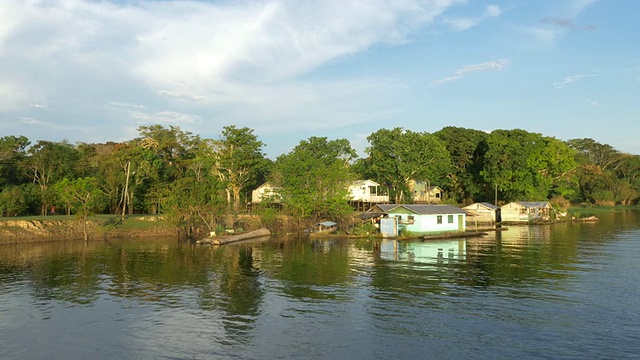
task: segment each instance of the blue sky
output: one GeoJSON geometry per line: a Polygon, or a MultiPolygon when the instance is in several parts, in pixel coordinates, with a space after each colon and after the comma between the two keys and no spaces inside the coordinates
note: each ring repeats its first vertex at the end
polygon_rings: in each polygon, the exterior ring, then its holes
{"type": "Polygon", "coordinates": [[[526,0],[492,1],[470,0],[329,0],[321,1],[279,0],[173,1],[5,0],[0,3],[0,136],[24,135],[33,140],[101,142],[134,139],[139,126],[156,124],[175,125],[206,138],[218,138],[224,125],[248,126],[266,144],[265,151],[273,159],[311,136],[349,139],[360,154],[367,145],[366,136],[382,128],[402,127],[414,131],[435,132],[448,125],[488,131],[518,128],[561,139],[592,138],[627,153],[640,154],[640,51],[639,1],[621,0],[526,0]]]}

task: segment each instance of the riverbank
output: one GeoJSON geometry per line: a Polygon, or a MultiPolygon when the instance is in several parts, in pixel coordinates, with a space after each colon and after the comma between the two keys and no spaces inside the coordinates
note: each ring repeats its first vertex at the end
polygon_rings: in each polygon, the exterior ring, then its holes
{"type": "MultiPolygon", "coordinates": [[[[41,216],[10,218],[0,218],[0,244],[30,243],[38,242],[83,239],[84,235],[81,220],[73,216],[55,215],[53,216],[41,216]]],[[[176,230],[165,221],[161,215],[131,215],[126,217],[123,223],[120,215],[97,215],[89,220],[87,224],[89,235],[89,241],[120,238],[167,236],[176,236],[176,230]]]]}

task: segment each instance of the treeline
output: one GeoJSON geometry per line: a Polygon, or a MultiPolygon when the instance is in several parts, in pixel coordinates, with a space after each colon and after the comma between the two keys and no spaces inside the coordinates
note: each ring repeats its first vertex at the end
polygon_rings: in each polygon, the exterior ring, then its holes
{"type": "Polygon", "coordinates": [[[444,189],[447,202],[462,204],[478,201],[549,200],[559,203],[583,203],[606,205],[637,203],[640,192],[640,156],[622,153],[610,146],[588,139],[561,140],[522,130],[496,130],[490,133],[472,129],[446,127],[434,133],[416,132],[399,128],[379,130],[369,135],[365,158],[359,158],[347,139],[312,137],[302,141],[291,151],[272,161],[263,152],[265,146],[249,128],[224,127],[218,139],[205,139],[174,126],[140,126],[138,137],[129,141],[97,144],[39,141],[33,143],[25,136],[5,136],[0,139],[0,212],[3,216],[49,214],[53,208],[59,213],[89,215],[93,213],[125,214],[140,213],[164,213],[178,226],[188,229],[204,225],[214,230],[219,220],[219,213],[239,213],[251,199],[251,191],[266,181],[279,188],[278,208],[262,205],[265,220],[277,213],[284,213],[302,221],[313,221],[323,218],[341,218],[352,211],[345,201],[348,186],[354,179],[371,179],[381,184],[396,203],[409,202],[411,198],[407,185],[410,179],[425,180],[444,189]]]}

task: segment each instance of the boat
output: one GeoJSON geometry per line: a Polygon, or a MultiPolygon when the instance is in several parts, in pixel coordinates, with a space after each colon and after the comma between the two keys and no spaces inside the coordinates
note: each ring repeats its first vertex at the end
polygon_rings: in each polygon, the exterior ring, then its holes
{"type": "Polygon", "coordinates": [[[261,238],[268,238],[271,234],[270,230],[266,228],[261,228],[256,230],[244,233],[232,235],[225,235],[221,236],[209,237],[196,241],[196,244],[211,245],[224,245],[241,241],[254,239],[261,238]]]}

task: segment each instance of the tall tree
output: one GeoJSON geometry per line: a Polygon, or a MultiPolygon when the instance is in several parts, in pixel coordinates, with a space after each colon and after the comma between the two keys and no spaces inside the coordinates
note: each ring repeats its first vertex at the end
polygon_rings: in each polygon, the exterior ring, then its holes
{"type": "Polygon", "coordinates": [[[521,200],[541,200],[548,199],[554,189],[562,194],[564,188],[560,185],[564,181],[570,181],[571,171],[575,168],[574,153],[570,148],[556,138],[544,137],[540,134],[532,133],[519,129],[513,130],[495,130],[487,137],[487,150],[485,154],[484,169],[480,172],[487,184],[494,184],[501,193],[501,198],[506,201],[521,200]]]}
{"type": "Polygon", "coordinates": [[[17,171],[20,164],[26,157],[26,148],[29,146],[30,142],[25,136],[5,136],[0,139],[0,188],[6,184],[19,185],[19,171],[17,171]]]}
{"type": "Polygon", "coordinates": [[[449,126],[442,129],[434,133],[444,144],[452,159],[452,171],[450,175],[450,186],[443,186],[447,193],[459,203],[470,203],[481,197],[488,192],[487,187],[480,175],[485,148],[484,145],[488,134],[482,131],[449,126]]]}
{"type": "Polygon", "coordinates": [[[355,151],[350,145],[349,141],[345,139],[329,140],[325,137],[312,137],[307,140],[301,141],[290,153],[280,156],[276,161],[273,177],[274,184],[281,187],[282,202],[286,210],[299,221],[304,220],[316,221],[322,219],[329,219],[338,220],[352,211],[347,201],[348,187],[354,179],[350,171],[350,164],[356,157],[355,151]]]}
{"type": "Polygon", "coordinates": [[[414,132],[400,128],[395,128],[391,130],[382,129],[373,133],[367,138],[370,144],[366,151],[368,156],[363,162],[365,167],[369,171],[368,175],[388,188],[396,203],[404,202],[407,194],[409,180],[428,180],[433,184],[445,185],[448,181],[447,175],[451,173],[451,158],[444,144],[435,136],[431,134],[414,132]]]}
{"type": "Polygon", "coordinates": [[[76,163],[80,158],[80,154],[75,147],[65,141],[61,142],[38,141],[35,145],[28,150],[29,157],[24,161],[23,171],[34,183],[38,185],[40,198],[40,209],[41,215],[46,215],[48,207],[54,200],[55,196],[55,192],[50,191],[50,186],[60,180],[66,177],[75,179],[77,166],[76,163]]]}
{"type": "Polygon", "coordinates": [[[241,200],[241,193],[256,186],[258,180],[263,180],[268,162],[262,150],[264,144],[258,140],[252,129],[246,127],[238,128],[234,125],[223,127],[222,137],[217,144],[215,165],[214,172],[226,186],[228,204],[233,206],[234,211],[238,211],[241,200]]]}

